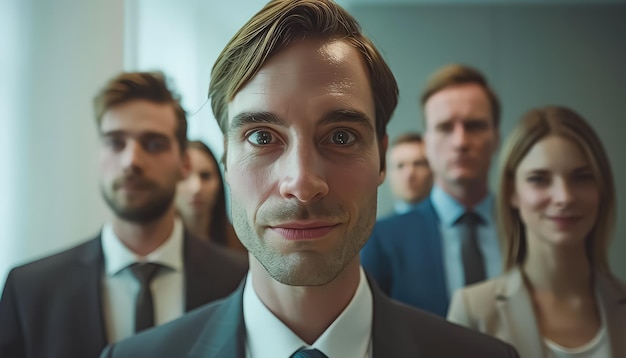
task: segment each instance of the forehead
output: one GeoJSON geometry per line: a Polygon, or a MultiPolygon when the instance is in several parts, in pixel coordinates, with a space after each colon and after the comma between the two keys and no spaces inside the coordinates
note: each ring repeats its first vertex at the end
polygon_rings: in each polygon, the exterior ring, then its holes
{"type": "Polygon", "coordinates": [[[289,121],[320,116],[323,112],[348,109],[364,113],[373,121],[375,116],[374,103],[370,80],[363,60],[359,52],[345,40],[328,40],[308,39],[295,42],[271,57],[261,68],[257,74],[238,92],[229,104],[229,122],[241,112],[270,112],[282,119],[289,121]]]}
{"type": "Polygon", "coordinates": [[[175,112],[171,105],[152,102],[147,100],[133,100],[115,106],[106,111],[103,116],[100,125],[100,131],[104,134],[112,132],[120,132],[140,134],[147,132],[160,134],[173,137],[177,125],[175,112]]]}
{"type": "Polygon", "coordinates": [[[422,143],[416,142],[405,142],[398,144],[391,149],[390,154],[391,160],[405,160],[417,158],[421,158],[425,157],[424,150],[422,143]]]}
{"type": "Polygon", "coordinates": [[[491,119],[491,106],[486,92],[480,85],[471,83],[446,87],[432,95],[427,101],[425,105],[425,114],[428,121],[464,120],[465,119],[491,119]]]}
{"type": "Polygon", "coordinates": [[[534,144],[522,160],[518,166],[518,172],[530,171],[539,169],[553,171],[565,171],[577,169],[586,166],[589,162],[581,146],[570,139],[562,136],[550,135],[540,140],[534,144]]]}

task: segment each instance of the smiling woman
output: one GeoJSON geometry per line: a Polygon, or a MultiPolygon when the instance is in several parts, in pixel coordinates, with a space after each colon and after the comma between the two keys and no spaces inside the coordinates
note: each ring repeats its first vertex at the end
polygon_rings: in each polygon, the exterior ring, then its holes
{"type": "Polygon", "coordinates": [[[572,110],[561,107],[548,107],[529,111],[513,130],[504,147],[501,158],[500,186],[498,200],[498,222],[504,245],[506,273],[501,277],[461,290],[455,294],[448,316],[450,320],[501,338],[513,344],[522,357],[573,357],[575,353],[585,352],[586,357],[620,357],[626,355],[626,345],[621,337],[626,326],[626,313],[621,305],[626,295],[626,287],[613,276],[609,267],[607,253],[615,216],[615,190],[609,161],[600,139],[584,119],[572,110]]]}

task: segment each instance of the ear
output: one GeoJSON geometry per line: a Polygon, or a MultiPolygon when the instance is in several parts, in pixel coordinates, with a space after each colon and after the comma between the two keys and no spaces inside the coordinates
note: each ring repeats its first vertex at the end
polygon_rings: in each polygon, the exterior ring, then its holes
{"type": "Polygon", "coordinates": [[[382,140],[380,144],[381,148],[380,149],[380,157],[381,165],[380,169],[378,185],[380,185],[384,182],[386,175],[386,155],[388,144],[388,137],[389,136],[385,135],[382,140]]]}

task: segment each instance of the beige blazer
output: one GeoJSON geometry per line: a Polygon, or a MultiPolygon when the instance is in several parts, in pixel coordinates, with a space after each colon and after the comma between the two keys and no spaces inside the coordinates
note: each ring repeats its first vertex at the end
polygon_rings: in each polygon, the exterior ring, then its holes
{"type": "MultiPolygon", "coordinates": [[[[457,291],[454,295],[448,313],[448,320],[496,337],[513,345],[517,350],[521,358],[536,358],[547,357],[547,352],[539,331],[529,294],[525,286],[519,269],[514,269],[501,276],[457,291]]],[[[626,286],[610,276],[597,273],[596,278],[596,290],[604,312],[613,357],[626,357],[626,286]]]]}

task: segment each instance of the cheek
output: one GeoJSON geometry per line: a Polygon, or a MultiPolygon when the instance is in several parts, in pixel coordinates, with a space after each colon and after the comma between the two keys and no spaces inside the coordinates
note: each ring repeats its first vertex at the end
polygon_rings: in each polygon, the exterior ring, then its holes
{"type": "Polygon", "coordinates": [[[518,187],[517,191],[517,195],[520,213],[523,217],[535,212],[543,210],[549,203],[549,198],[546,194],[541,191],[530,188],[522,185],[518,187]]]}

